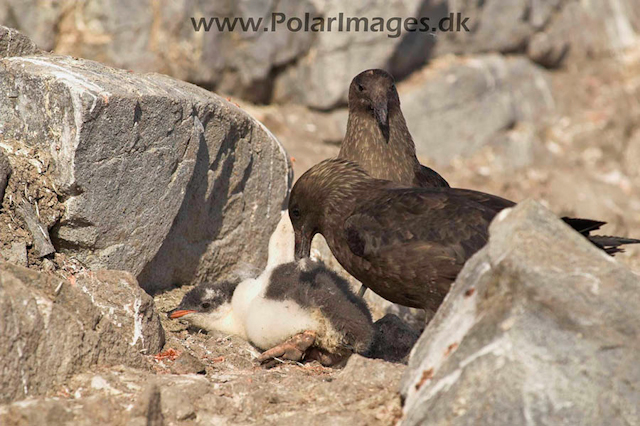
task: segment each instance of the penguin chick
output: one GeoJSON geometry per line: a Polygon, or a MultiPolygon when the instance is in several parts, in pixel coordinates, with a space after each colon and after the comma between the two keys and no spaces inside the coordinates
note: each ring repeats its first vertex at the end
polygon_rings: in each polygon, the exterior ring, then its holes
{"type": "Polygon", "coordinates": [[[351,291],[348,282],[320,262],[307,259],[303,261],[286,263],[275,268],[265,292],[265,300],[284,302],[291,301],[307,312],[311,312],[318,320],[321,328],[313,330],[318,334],[318,346],[332,352],[345,348],[353,352],[361,353],[367,350],[371,344],[373,336],[373,326],[371,315],[365,302],[351,291]]]}
{"type": "Polygon", "coordinates": [[[266,352],[258,360],[264,363],[278,356],[296,361],[313,358],[326,365],[334,365],[344,361],[352,352],[363,353],[369,349],[374,335],[371,315],[364,301],[352,293],[347,282],[322,264],[307,258],[299,262],[289,262],[264,271],[259,277],[246,279],[236,285],[226,282],[201,284],[186,294],[178,307],[167,314],[171,319],[182,318],[197,327],[207,330],[216,330],[240,336],[266,352]]]}
{"type": "Polygon", "coordinates": [[[203,283],[197,286],[184,295],[183,299],[178,307],[168,312],[168,317],[172,319],[183,318],[192,325],[204,330],[218,330],[230,334],[238,335],[246,339],[246,335],[243,328],[239,326],[239,322],[235,317],[231,307],[232,297],[238,283],[223,281],[218,283],[203,283]]]}

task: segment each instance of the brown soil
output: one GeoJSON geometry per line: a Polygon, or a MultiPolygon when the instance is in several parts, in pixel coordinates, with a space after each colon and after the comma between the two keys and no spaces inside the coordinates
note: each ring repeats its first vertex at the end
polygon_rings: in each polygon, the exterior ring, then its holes
{"type": "Polygon", "coordinates": [[[34,206],[40,222],[49,229],[58,222],[64,211],[64,207],[60,201],[51,177],[50,159],[40,150],[34,148],[22,147],[16,145],[9,147],[8,156],[12,169],[0,212],[0,251],[8,249],[12,243],[23,243],[27,246],[28,266],[37,269],[42,269],[42,260],[35,255],[33,248],[33,239],[22,217],[17,211],[18,206],[24,203],[29,203],[34,206]]]}

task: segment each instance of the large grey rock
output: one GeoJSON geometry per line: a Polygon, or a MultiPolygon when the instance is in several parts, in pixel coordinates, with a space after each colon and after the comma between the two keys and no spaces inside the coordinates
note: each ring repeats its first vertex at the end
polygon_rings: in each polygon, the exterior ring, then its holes
{"type": "Polygon", "coordinates": [[[413,350],[408,368],[402,380],[401,391],[405,399],[403,425],[457,425],[480,424],[503,425],[529,424],[548,425],[638,425],[640,404],[640,367],[637,361],[640,330],[640,277],[592,245],[536,202],[526,201],[499,215],[491,225],[489,244],[468,261],[441,307],[413,350]]]}
{"type": "MultiPolygon", "coordinates": [[[[558,66],[563,60],[578,61],[595,57],[609,56],[632,46],[638,42],[638,33],[640,29],[640,4],[635,0],[595,0],[586,2],[571,0],[542,0],[538,1],[516,0],[506,2],[499,0],[491,0],[480,2],[473,0],[455,1],[455,10],[451,12],[459,12],[468,19],[469,32],[441,33],[435,48],[434,55],[450,53],[463,54],[493,52],[509,53],[516,52],[526,53],[533,60],[545,66],[558,66]]],[[[454,4],[449,2],[450,8],[454,4]]]]}
{"type": "Polygon", "coordinates": [[[0,60],[0,113],[4,125],[0,142],[16,146],[36,147],[51,157],[53,185],[64,201],[65,213],[59,224],[53,229],[52,240],[57,250],[70,253],[91,268],[126,270],[136,275],[144,288],[152,292],[175,283],[186,283],[213,278],[233,268],[239,259],[259,266],[265,262],[268,239],[277,222],[290,185],[288,160],[282,147],[267,129],[236,106],[201,88],[159,74],[140,75],[107,67],[95,62],[60,56],[13,57],[0,60]]]}
{"type": "Polygon", "coordinates": [[[14,29],[2,26],[0,26],[0,58],[14,56],[24,56],[33,55],[39,53],[39,50],[35,43],[26,36],[18,31],[14,29]]]}
{"type": "Polygon", "coordinates": [[[137,348],[142,354],[156,354],[163,348],[165,341],[165,334],[158,315],[155,309],[153,298],[141,289],[134,277],[129,272],[108,270],[100,270],[96,271],[83,271],[76,276],[76,285],[86,294],[90,296],[91,300],[112,323],[118,328],[131,345],[137,348]]]}
{"type": "Polygon", "coordinates": [[[555,107],[548,80],[543,70],[525,58],[507,59],[498,55],[485,55],[471,58],[450,57],[438,59],[398,86],[403,111],[414,140],[418,155],[427,157],[445,165],[456,156],[469,156],[485,145],[501,139],[519,122],[541,122],[555,107]]]}
{"type": "MultiPolygon", "coordinates": [[[[84,293],[85,285],[74,284],[47,274],[41,274],[9,263],[0,263],[0,364],[2,393],[0,393],[0,401],[5,402],[37,395],[42,395],[61,385],[74,374],[96,365],[110,365],[123,364],[143,368],[146,364],[140,352],[140,346],[131,338],[135,331],[114,323],[110,310],[119,308],[107,304],[97,305],[96,298],[84,293]]],[[[118,291],[109,280],[96,283],[103,294],[118,291]]],[[[157,315],[152,311],[153,301],[146,315],[155,317],[154,322],[158,321],[157,315]]],[[[149,324],[146,320],[135,321],[143,328],[149,324]]],[[[136,312],[131,312],[130,317],[134,316],[136,312]]],[[[142,335],[147,332],[140,329],[142,335]]]]}

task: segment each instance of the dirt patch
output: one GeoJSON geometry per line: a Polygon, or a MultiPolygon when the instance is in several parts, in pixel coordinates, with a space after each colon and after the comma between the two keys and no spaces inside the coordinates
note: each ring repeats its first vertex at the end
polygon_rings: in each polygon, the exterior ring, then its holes
{"type": "Polygon", "coordinates": [[[354,355],[343,369],[330,369],[315,363],[302,365],[288,361],[269,370],[259,367],[255,361],[258,352],[246,342],[236,337],[217,334],[194,333],[184,330],[180,332],[169,332],[165,351],[158,355],[146,357],[153,368],[149,371],[120,366],[98,367],[72,377],[45,397],[0,407],[0,423],[10,424],[60,424],[63,418],[69,425],[100,419],[100,423],[112,425],[155,424],[153,419],[162,418],[165,424],[186,425],[231,424],[287,425],[291,424],[326,425],[395,425],[401,416],[401,403],[397,388],[405,365],[369,359],[354,355]],[[207,374],[172,374],[172,368],[185,354],[194,356],[207,374]]]}
{"type": "MultiPolygon", "coordinates": [[[[26,224],[24,216],[20,211],[20,206],[31,208],[41,225],[48,231],[57,223],[64,213],[64,207],[60,200],[51,176],[51,168],[50,159],[40,150],[33,148],[4,145],[0,146],[5,152],[11,166],[11,171],[0,212],[0,252],[4,257],[11,252],[15,254],[19,247],[23,246],[26,250],[26,266],[39,270],[43,270],[43,259],[39,257],[35,251],[34,238],[26,224]]],[[[55,263],[55,268],[62,267],[57,262],[63,262],[65,258],[50,255],[48,260],[55,263]]]]}

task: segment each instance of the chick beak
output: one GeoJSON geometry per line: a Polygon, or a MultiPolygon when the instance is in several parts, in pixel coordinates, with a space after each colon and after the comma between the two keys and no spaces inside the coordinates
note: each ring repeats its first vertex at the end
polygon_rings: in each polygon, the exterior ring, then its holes
{"type": "Polygon", "coordinates": [[[194,313],[198,312],[195,310],[174,309],[174,310],[168,312],[167,314],[170,319],[177,319],[184,316],[188,314],[194,313]]]}

